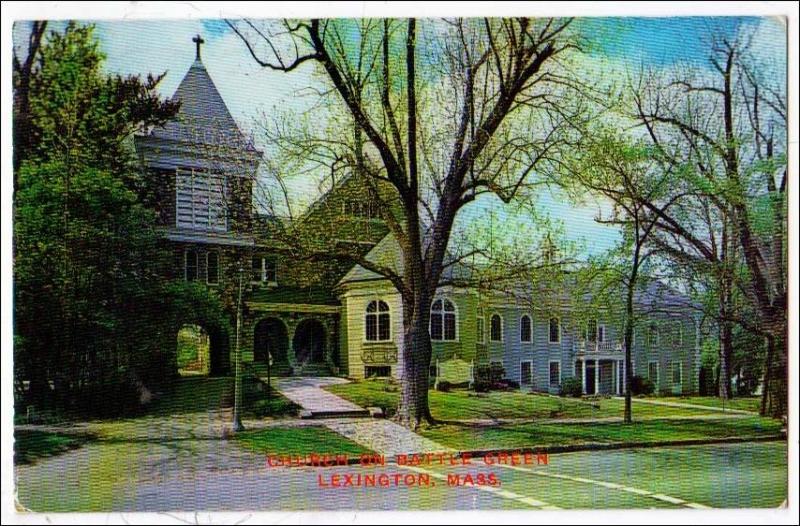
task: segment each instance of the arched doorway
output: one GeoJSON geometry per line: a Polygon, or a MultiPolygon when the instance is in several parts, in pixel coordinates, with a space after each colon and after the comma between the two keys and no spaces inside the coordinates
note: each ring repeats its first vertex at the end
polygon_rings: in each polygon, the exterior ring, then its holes
{"type": "Polygon", "coordinates": [[[323,363],[325,350],[325,331],[323,326],[319,321],[312,319],[307,319],[300,322],[296,329],[293,341],[293,347],[295,354],[296,360],[298,364],[314,363],[323,363]]]}
{"type": "Polygon", "coordinates": [[[260,363],[267,363],[267,356],[272,356],[273,364],[280,364],[287,363],[288,339],[287,331],[283,322],[276,318],[267,318],[262,320],[255,326],[254,337],[254,361],[260,363]]]}
{"type": "Polygon", "coordinates": [[[211,370],[211,340],[209,334],[203,327],[193,324],[188,324],[183,326],[178,330],[177,337],[177,361],[178,373],[182,376],[201,376],[208,375],[211,370]]]}
{"type": "Polygon", "coordinates": [[[230,370],[229,355],[229,345],[227,332],[221,327],[201,325],[197,323],[185,323],[176,331],[176,368],[179,375],[184,376],[221,376],[229,374],[230,370]]]}

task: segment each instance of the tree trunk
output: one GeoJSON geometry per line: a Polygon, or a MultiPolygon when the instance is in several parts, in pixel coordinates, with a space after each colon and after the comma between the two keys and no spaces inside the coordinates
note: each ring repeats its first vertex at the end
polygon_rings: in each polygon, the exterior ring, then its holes
{"type": "Polygon", "coordinates": [[[774,338],[771,336],[766,336],[767,344],[767,351],[765,357],[762,386],[762,393],[760,409],[760,413],[762,416],[766,416],[768,407],[770,384],[771,375],[770,372],[771,365],[774,358],[775,342],[774,338]]]}
{"type": "Polygon", "coordinates": [[[638,272],[638,249],[634,261],[634,268],[627,286],[625,318],[625,332],[624,336],[625,356],[625,392],[624,423],[632,423],[632,395],[631,390],[633,373],[632,366],[632,346],[634,319],[634,290],[636,279],[638,272]]]}
{"type": "Polygon", "coordinates": [[[632,346],[633,324],[633,313],[632,290],[628,294],[629,298],[626,305],[625,338],[624,344],[625,346],[625,395],[624,418],[625,423],[632,423],[632,397],[631,392],[632,376],[632,346]]]}
{"type": "Polygon", "coordinates": [[[787,390],[787,379],[785,338],[774,337],[771,333],[767,338],[767,352],[765,358],[765,363],[760,414],[764,416],[780,417],[786,414],[787,390]]]}
{"type": "Polygon", "coordinates": [[[727,400],[732,398],[731,385],[732,336],[732,328],[731,323],[724,318],[726,310],[723,306],[721,310],[722,317],[720,323],[720,339],[719,354],[720,364],[719,371],[718,394],[719,398],[727,400]]]}
{"type": "Polygon", "coordinates": [[[433,419],[430,413],[428,402],[429,369],[432,353],[431,341],[428,329],[429,313],[429,302],[423,300],[416,302],[417,306],[408,306],[404,303],[403,365],[401,395],[397,411],[396,421],[407,428],[417,429],[422,422],[433,423],[433,419]]]}

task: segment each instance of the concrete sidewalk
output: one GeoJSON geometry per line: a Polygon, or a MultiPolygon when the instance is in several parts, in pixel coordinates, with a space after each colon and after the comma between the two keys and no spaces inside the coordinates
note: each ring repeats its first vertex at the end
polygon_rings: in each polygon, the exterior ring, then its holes
{"type": "Polygon", "coordinates": [[[421,436],[406,428],[394,422],[382,419],[365,419],[351,420],[338,419],[323,422],[325,426],[345,437],[376,452],[392,458],[399,454],[448,452],[453,450],[421,436]]]}
{"type": "Polygon", "coordinates": [[[282,378],[277,381],[276,389],[285,397],[302,407],[303,411],[313,417],[320,418],[319,423],[339,434],[378,453],[392,457],[398,454],[451,451],[451,450],[391,421],[381,419],[355,418],[345,418],[349,416],[364,416],[366,409],[324,390],[324,386],[347,383],[346,379],[331,377],[302,378],[282,378]],[[327,415],[335,416],[335,418],[322,418],[327,415]]]}
{"type": "Polygon", "coordinates": [[[368,416],[369,412],[365,409],[332,393],[325,391],[322,387],[349,382],[345,379],[334,377],[290,377],[277,379],[274,383],[276,390],[282,395],[294,403],[300,406],[305,414],[311,417],[318,416],[368,416]]]}

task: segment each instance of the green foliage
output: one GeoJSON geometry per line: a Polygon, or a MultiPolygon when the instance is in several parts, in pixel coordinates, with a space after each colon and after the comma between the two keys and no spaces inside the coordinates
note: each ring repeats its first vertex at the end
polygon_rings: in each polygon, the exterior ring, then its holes
{"type": "Polygon", "coordinates": [[[161,122],[176,112],[178,106],[160,101],[154,89],[159,79],[107,77],[101,71],[102,58],[90,26],[83,27],[70,23],[62,33],[51,33],[40,51],[40,66],[31,80],[30,105],[33,139],[17,174],[18,186],[14,202],[15,369],[17,386],[29,381],[28,393],[18,388],[19,402],[101,415],[134,409],[150,399],[153,385],[146,386],[144,380],[167,378],[171,355],[164,343],[170,336],[168,309],[171,294],[162,278],[165,260],[154,225],[155,213],[141,205],[137,173],[127,138],[140,126],[161,122]]]}
{"type": "Polygon", "coordinates": [[[580,397],[582,394],[582,384],[580,380],[574,377],[570,377],[562,380],[559,392],[559,396],[580,397]]]}
{"type": "Polygon", "coordinates": [[[104,75],[102,71],[104,57],[94,36],[94,25],[80,26],[71,21],[62,33],[51,31],[40,52],[40,67],[31,81],[30,101],[33,141],[32,157],[58,159],[65,163],[71,170],[88,165],[106,168],[132,184],[136,174],[131,164],[132,158],[129,146],[125,141],[133,131],[148,126],[162,124],[177,113],[179,103],[161,100],[155,89],[163,75],[142,80],[137,76],[104,75]]]}
{"type": "Polygon", "coordinates": [[[655,390],[655,386],[650,379],[639,376],[633,376],[631,380],[631,393],[634,395],[652,395],[655,390]]]}

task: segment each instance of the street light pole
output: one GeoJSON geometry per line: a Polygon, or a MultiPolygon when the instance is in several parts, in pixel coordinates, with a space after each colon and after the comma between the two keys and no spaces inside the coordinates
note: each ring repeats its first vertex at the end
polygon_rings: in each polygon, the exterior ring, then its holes
{"type": "Polygon", "coordinates": [[[239,283],[237,307],[236,322],[235,349],[235,381],[234,402],[233,425],[233,431],[238,432],[243,431],[244,427],[241,421],[242,388],[241,367],[241,350],[240,345],[241,317],[243,268],[240,262],[239,269],[239,283]]]}

